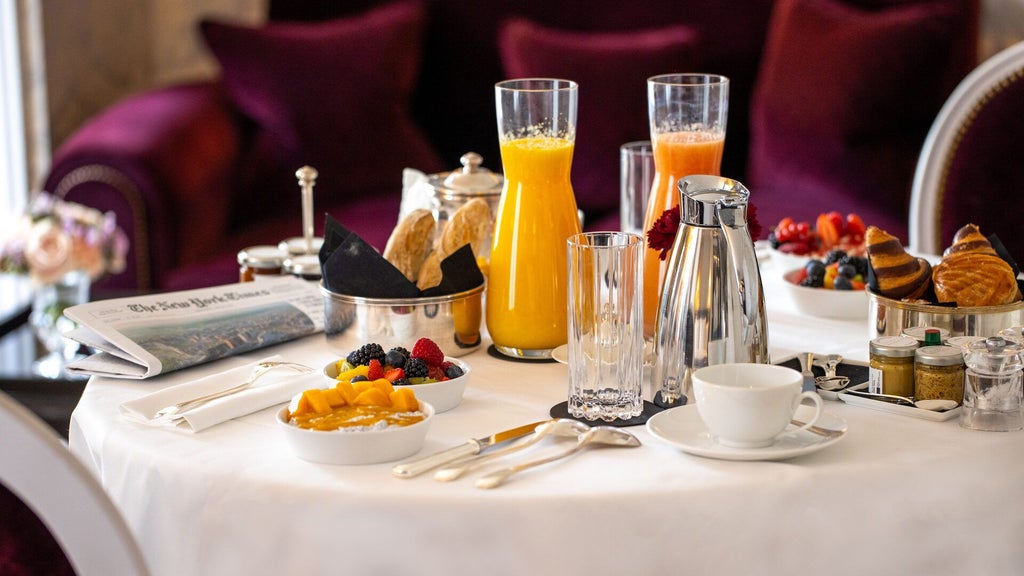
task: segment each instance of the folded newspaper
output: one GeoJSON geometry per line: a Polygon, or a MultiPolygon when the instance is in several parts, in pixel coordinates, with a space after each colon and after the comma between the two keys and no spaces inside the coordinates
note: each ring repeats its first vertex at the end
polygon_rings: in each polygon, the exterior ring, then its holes
{"type": "Polygon", "coordinates": [[[96,301],[67,308],[63,313],[79,326],[64,335],[98,352],[68,365],[68,372],[131,379],[145,379],[156,375],[276,344],[322,331],[324,327],[324,303],[318,284],[291,276],[191,290],[96,301]]]}

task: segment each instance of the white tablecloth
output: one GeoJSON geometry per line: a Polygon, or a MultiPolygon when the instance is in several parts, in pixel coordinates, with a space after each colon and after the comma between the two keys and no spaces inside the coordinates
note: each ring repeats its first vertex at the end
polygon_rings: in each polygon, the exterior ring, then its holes
{"type": "MultiPolygon", "coordinates": [[[[165,386],[200,377],[271,353],[319,367],[337,356],[320,336],[142,382],[93,378],[72,419],[70,448],[91,466],[126,517],[155,574],[554,574],[1024,574],[1024,433],[987,433],[961,429],[955,420],[934,422],[828,401],[825,409],[849,422],[845,439],[819,452],[780,462],[733,462],[690,456],[650,435],[643,427],[630,428],[644,442],[641,448],[592,450],[559,464],[523,474],[498,490],[475,489],[472,476],[451,483],[391,477],[391,464],[346,467],[311,464],[291,455],[269,409],[191,435],[131,423],[118,415],[118,404],[165,386]]],[[[568,373],[564,365],[515,363],[495,358],[482,349],[462,358],[474,367],[462,405],[435,418],[421,455],[496,431],[547,417],[549,407],[565,399],[568,373]]],[[[807,349],[866,361],[868,328],[864,322],[803,317],[795,313],[770,264],[763,267],[773,359],[807,349]]]]}

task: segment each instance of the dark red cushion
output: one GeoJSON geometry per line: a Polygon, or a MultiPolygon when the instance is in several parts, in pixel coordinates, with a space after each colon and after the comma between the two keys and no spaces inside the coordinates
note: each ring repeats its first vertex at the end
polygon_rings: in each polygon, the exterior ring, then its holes
{"type": "Polygon", "coordinates": [[[699,68],[698,34],[692,27],[681,25],[632,31],[586,32],[559,30],[538,25],[525,19],[509,19],[499,29],[499,47],[505,74],[509,78],[534,76],[565,78],[579,83],[578,123],[572,174],[572,182],[579,206],[591,217],[619,209],[619,145],[630,141],[650,139],[647,111],[646,79],[661,73],[695,71],[699,68]]]}
{"type": "MultiPolygon", "coordinates": [[[[305,164],[314,166],[331,186],[317,189],[318,194],[356,194],[381,190],[401,192],[402,168],[411,167],[427,171],[441,170],[441,162],[421,130],[412,120],[408,102],[419,70],[424,9],[418,2],[397,2],[351,17],[313,23],[271,23],[258,28],[205,20],[201,25],[202,34],[221,67],[224,84],[239,109],[265,131],[267,143],[291,173],[305,164]]],[[[299,195],[297,181],[292,178],[292,187],[275,193],[299,195]]]]}
{"type": "Polygon", "coordinates": [[[859,211],[864,220],[905,239],[909,188],[918,152],[933,118],[951,89],[947,74],[964,17],[952,2],[923,2],[879,10],[864,10],[833,0],[779,0],[774,8],[751,110],[751,147],[747,177],[763,221],[770,226],[786,215],[807,221],[828,210],[859,211]]]}

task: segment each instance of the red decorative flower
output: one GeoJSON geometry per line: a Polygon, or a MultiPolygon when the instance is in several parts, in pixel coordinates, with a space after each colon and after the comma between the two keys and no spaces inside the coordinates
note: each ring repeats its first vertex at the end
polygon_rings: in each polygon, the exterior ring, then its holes
{"type": "MultiPolygon", "coordinates": [[[[679,205],[664,211],[647,233],[647,240],[649,248],[653,250],[659,250],[659,260],[666,260],[668,252],[672,247],[679,227],[680,219],[680,208],[679,205]]],[[[752,202],[748,202],[747,209],[747,225],[751,238],[755,240],[761,235],[762,228],[756,217],[756,207],[752,202]]]]}

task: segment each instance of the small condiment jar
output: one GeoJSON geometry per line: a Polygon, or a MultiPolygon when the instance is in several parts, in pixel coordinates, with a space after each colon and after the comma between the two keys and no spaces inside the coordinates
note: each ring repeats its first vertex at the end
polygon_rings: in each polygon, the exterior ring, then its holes
{"type": "Polygon", "coordinates": [[[306,241],[304,237],[291,237],[280,241],[277,248],[290,256],[309,254],[318,254],[322,246],[324,239],[321,237],[315,236],[310,239],[310,246],[308,250],[306,241]]]}
{"type": "Polygon", "coordinates": [[[284,261],[284,273],[306,280],[313,281],[321,281],[321,267],[318,255],[314,254],[299,255],[291,256],[284,261]]]}
{"type": "Polygon", "coordinates": [[[919,347],[915,351],[914,388],[914,400],[942,399],[956,401],[959,405],[963,400],[963,391],[965,371],[963,352],[960,348],[944,345],[919,347]]]}
{"type": "Polygon", "coordinates": [[[915,338],[907,336],[882,336],[869,341],[869,392],[895,395],[909,397],[914,394],[914,354],[919,345],[915,338]]]}
{"type": "Polygon", "coordinates": [[[239,282],[246,282],[255,281],[258,277],[277,276],[282,274],[286,254],[277,247],[270,245],[259,245],[246,248],[240,251],[237,256],[239,267],[239,282]]]}
{"type": "Polygon", "coordinates": [[[945,342],[950,335],[949,329],[927,326],[916,326],[905,328],[902,333],[905,336],[909,336],[914,338],[918,341],[920,346],[926,346],[939,345],[945,342]]]}

